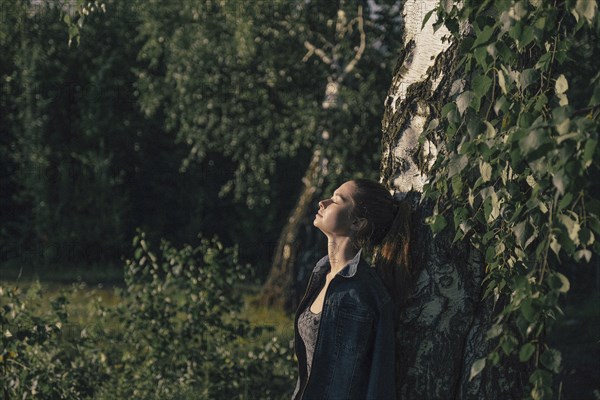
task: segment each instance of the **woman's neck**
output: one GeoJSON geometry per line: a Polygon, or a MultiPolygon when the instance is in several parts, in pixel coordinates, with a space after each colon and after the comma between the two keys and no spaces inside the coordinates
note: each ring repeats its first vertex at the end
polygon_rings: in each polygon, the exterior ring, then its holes
{"type": "Polygon", "coordinates": [[[339,240],[341,239],[334,240],[328,239],[328,249],[329,261],[331,268],[330,275],[333,277],[351,261],[356,255],[358,251],[354,249],[349,240],[339,240]]]}

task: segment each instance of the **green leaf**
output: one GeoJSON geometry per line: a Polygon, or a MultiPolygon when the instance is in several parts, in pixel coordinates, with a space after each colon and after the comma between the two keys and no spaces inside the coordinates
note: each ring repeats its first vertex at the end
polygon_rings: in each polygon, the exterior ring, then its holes
{"type": "Polygon", "coordinates": [[[518,84],[521,91],[525,90],[527,87],[536,81],[538,77],[538,73],[535,69],[531,68],[522,71],[518,79],[518,84]]]}
{"type": "Polygon", "coordinates": [[[548,349],[541,355],[540,360],[543,365],[551,371],[558,373],[561,362],[562,357],[560,352],[556,350],[552,349],[548,349]]]}
{"type": "Polygon", "coordinates": [[[502,333],[503,329],[501,325],[493,324],[488,330],[486,334],[486,340],[489,340],[497,337],[502,333]]]}
{"type": "Polygon", "coordinates": [[[500,205],[499,201],[498,196],[493,187],[488,187],[480,191],[480,192],[484,201],[483,205],[484,207],[484,216],[487,223],[493,222],[499,215],[500,205]]]}
{"type": "Polygon", "coordinates": [[[545,129],[534,129],[527,132],[526,136],[522,138],[519,142],[520,147],[523,155],[527,155],[531,153],[537,149],[543,144],[547,142],[547,134],[545,129]]]}
{"type": "Polygon", "coordinates": [[[590,166],[593,160],[594,152],[596,148],[597,144],[597,140],[593,139],[589,139],[586,143],[584,149],[583,157],[584,167],[587,168],[590,166]]]}
{"type": "Polygon", "coordinates": [[[446,117],[450,112],[456,109],[456,104],[453,102],[451,102],[446,104],[442,107],[441,114],[441,115],[446,117]]]}
{"type": "Polygon", "coordinates": [[[455,175],[459,174],[465,168],[468,163],[468,157],[465,155],[459,155],[457,154],[452,157],[448,163],[448,178],[452,178],[455,175]]]}
{"type": "Polygon", "coordinates": [[[564,225],[567,230],[568,236],[577,247],[580,243],[579,238],[579,234],[580,226],[577,220],[572,219],[572,218],[565,214],[560,214],[558,217],[559,221],[564,225]]]}
{"type": "Polygon", "coordinates": [[[560,195],[564,195],[569,180],[568,178],[562,170],[561,170],[554,174],[552,178],[553,185],[557,188],[558,192],[560,195]]]}
{"type": "Polygon", "coordinates": [[[447,222],[444,216],[440,214],[435,215],[427,218],[426,221],[430,226],[432,231],[434,234],[438,233],[443,230],[446,226],[447,222]]]}
{"type": "Polygon", "coordinates": [[[486,263],[492,263],[496,258],[496,251],[495,246],[490,246],[486,249],[485,260],[486,258],[486,263]]]}
{"type": "Polygon", "coordinates": [[[541,30],[543,30],[546,24],[546,18],[544,17],[539,17],[534,24],[535,27],[541,30]]]}
{"type": "Polygon", "coordinates": [[[501,345],[502,349],[506,355],[510,355],[514,349],[515,349],[518,344],[517,340],[512,336],[505,336],[502,338],[501,345]]]}
{"type": "Polygon", "coordinates": [[[430,121],[426,130],[427,131],[432,131],[436,129],[439,125],[439,120],[436,118],[435,118],[430,121]]]}
{"type": "Polygon", "coordinates": [[[537,382],[539,382],[543,384],[549,384],[552,380],[552,374],[549,372],[542,369],[536,369],[531,375],[529,381],[529,382],[533,384],[537,382]]]}
{"type": "Polygon", "coordinates": [[[457,197],[461,195],[463,186],[463,182],[462,178],[459,173],[458,175],[454,175],[451,179],[451,185],[453,190],[453,194],[457,197]]]}
{"type": "Polygon", "coordinates": [[[548,97],[543,94],[541,94],[537,97],[536,102],[534,108],[535,111],[540,112],[548,102],[548,97]]]}
{"type": "Polygon", "coordinates": [[[502,112],[507,112],[508,108],[509,108],[509,104],[505,96],[500,96],[494,105],[494,112],[498,115],[502,112]]]}
{"type": "Polygon", "coordinates": [[[493,366],[497,366],[500,361],[500,356],[498,352],[496,350],[488,355],[488,358],[493,366]]]}
{"type": "Polygon", "coordinates": [[[575,261],[581,261],[583,258],[588,264],[590,261],[592,256],[592,252],[590,250],[586,249],[582,249],[575,252],[574,257],[575,261]]]}
{"type": "Polygon", "coordinates": [[[529,360],[535,351],[535,347],[531,342],[530,344],[529,342],[524,344],[521,348],[519,352],[519,359],[521,362],[525,362],[529,360]]]}
{"type": "Polygon", "coordinates": [[[575,7],[572,11],[572,13],[575,17],[578,22],[580,17],[584,17],[587,20],[588,24],[592,24],[595,15],[597,11],[597,7],[596,0],[577,0],[575,7]]]}
{"type": "Polygon", "coordinates": [[[462,115],[468,106],[470,105],[473,98],[474,97],[473,92],[469,91],[465,91],[458,96],[456,100],[456,104],[457,106],[458,112],[462,115]]]}
{"type": "Polygon", "coordinates": [[[569,205],[571,201],[573,198],[573,194],[571,193],[566,193],[560,201],[558,205],[558,211],[560,211],[569,205]]]}
{"type": "Polygon", "coordinates": [[[495,25],[486,25],[483,30],[477,33],[477,36],[471,48],[472,49],[473,49],[481,45],[486,43],[491,37],[494,32],[495,27],[493,26],[495,25]]]}
{"type": "MultiPolygon", "coordinates": [[[[556,129],[559,134],[560,135],[564,135],[568,133],[570,128],[571,122],[569,118],[564,118],[561,122],[556,124],[556,129]]],[[[559,143],[560,145],[560,140],[559,143]]]]}
{"type": "Polygon", "coordinates": [[[520,38],[522,30],[522,24],[523,23],[517,22],[510,28],[508,32],[510,38],[511,37],[517,43],[520,38]]]}
{"type": "Polygon", "coordinates": [[[562,246],[561,245],[558,241],[556,237],[557,236],[552,235],[550,239],[550,247],[556,255],[558,257],[559,257],[559,253],[562,246]]]}
{"type": "Polygon", "coordinates": [[[555,272],[549,277],[550,281],[550,286],[554,289],[558,290],[558,292],[562,293],[566,293],[569,291],[570,287],[570,283],[567,277],[562,274],[558,272],[555,272]]]}
{"type": "Polygon", "coordinates": [[[537,318],[537,312],[533,304],[531,299],[525,299],[521,304],[521,312],[525,318],[528,322],[535,322],[537,318]]]}
{"type": "Polygon", "coordinates": [[[552,53],[548,52],[550,53],[544,53],[539,59],[535,66],[536,69],[541,69],[539,70],[545,71],[547,70],[550,64],[552,57],[552,53]]]}
{"type": "Polygon", "coordinates": [[[477,61],[477,62],[483,69],[485,73],[487,71],[489,66],[487,62],[488,50],[484,47],[478,47],[474,52],[474,56],[477,61]]]}
{"type": "Polygon", "coordinates": [[[585,245],[592,245],[595,241],[595,237],[593,233],[590,229],[583,227],[585,228],[582,228],[579,235],[581,243],[585,245]]]}
{"type": "Polygon", "coordinates": [[[496,131],[494,127],[490,122],[486,121],[484,121],[484,123],[486,126],[486,137],[490,139],[496,136],[496,131]]]}
{"type": "Polygon", "coordinates": [[[568,83],[564,75],[562,74],[556,79],[555,86],[555,91],[557,94],[561,94],[565,93],[568,89],[568,83]]]}
{"type": "Polygon", "coordinates": [[[480,98],[485,96],[491,87],[492,79],[486,75],[480,75],[473,79],[472,87],[473,89],[474,95],[480,98]]]}
{"type": "Polygon", "coordinates": [[[484,368],[486,364],[486,358],[480,358],[473,363],[471,368],[469,380],[470,381],[475,377],[481,373],[481,372],[484,368]]]}
{"type": "Polygon", "coordinates": [[[531,232],[531,229],[527,229],[529,228],[529,224],[527,220],[523,220],[523,221],[515,225],[512,229],[513,233],[515,236],[516,240],[516,244],[517,244],[524,249],[525,245],[526,240],[531,232]]]}
{"type": "Polygon", "coordinates": [[[468,218],[468,210],[463,207],[459,207],[454,210],[453,217],[454,226],[457,228],[468,218]]]}
{"type": "MultiPolygon", "coordinates": [[[[497,71],[498,79],[498,83],[503,94],[506,95],[507,93],[506,82],[503,71],[499,69],[497,71]]],[[[498,114],[498,113],[496,110],[496,114],[498,114]]]]}
{"type": "Polygon", "coordinates": [[[523,30],[519,39],[518,45],[521,49],[525,47],[532,42],[535,37],[535,33],[534,29],[530,26],[526,26],[523,30]]]}
{"type": "Polygon", "coordinates": [[[434,7],[433,9],[426,13],[423,20],[422,24],[421,29],[422,30],[430,18],[432,14],[436,9],[434,7]]]}
{"type": "Polygon", "coordinates": [[[500,58],[507,64],[511,64],[514,59],[515,59],[516,55],[513,51],[512,48],[507,45],[504,41],[500,40],[496,42],[495,41],[494,46],[498,53],[500,58]]]}
{"type": "Polygon", "coordinates": [[[485,162],[480,162],[479,167],[481,176],[484,182],[486,182],[490,181],[492,174],[492,167],[489,163],[485,162]]]}

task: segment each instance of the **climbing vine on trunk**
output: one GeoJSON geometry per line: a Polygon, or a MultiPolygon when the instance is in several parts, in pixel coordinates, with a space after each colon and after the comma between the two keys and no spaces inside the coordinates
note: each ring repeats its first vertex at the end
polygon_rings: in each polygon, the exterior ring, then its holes
{"type": "Polygon", "coordinates": [[[487,333],[487,339],[493,341],[492,351],[472,364],[470,380],[484,369],[498,365],[504,359],[515,355],[532,369],[526,394],[534,399],[553,398],[553,375],[560,371],[561,353],[545,344],[544,333],[551,321],[562,315],[559,297],[569,291],[569,280],[557,270],[565,262],[589,263],[600,251],[595,235],[600,235],[598,188],[599,159],[597,150],[600,106],[600,75],[594,57],[600,50],[600,24],[595,1],[574,0],[557,2],[501,0],[454,4],[446,0],[424,18],[437,17],[434,27],[446,26],[458,45],[457,80],[452,84],[451,100],[432,115],[420,139],[420,144],[443,143],[431,170],[436,171],[424,188],[424,195],[435,202],[434,214],[427,220],[435,234],[449,228],[456,241],[466,241],[479,250],[485,259],[484,297],[507,299],[487,333]]]}

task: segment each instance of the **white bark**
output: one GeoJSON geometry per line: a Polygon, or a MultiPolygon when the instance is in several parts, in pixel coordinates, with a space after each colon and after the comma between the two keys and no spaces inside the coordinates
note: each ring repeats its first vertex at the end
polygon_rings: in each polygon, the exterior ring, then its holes
{"type": "MultiPolygon", "coordinates": [[[[433,65],[436,57],[448,48],[449,41],[442,38],[451,36],[449,31],[443,26],[434,33],[433,26],[436,18],[434,13],[421,30],[422,22],[426,14],[438,5],[438,0],[409,0],[405,3],[404,10],[405,31],[403,41],[407,54],[398,74],[393,79],[386,103],[392,109],[388,110],[393,114],[401,107],[409,106],[405,102],[408,88],[413,84],[429,80],[429,70],[433,65]]],[[[416,103],[417,112],[412,116],[409,126],[398,135],[398,142],[392,147],[383,148],[383,163],[391,156],[403,162],[403,171],[394,177],[394,186],[401,192],[407,192],[413,190],[421,192],[427,178],[425,173],[419,169],[414,160],[413,156],[418,144],[418,138],[425,128],[424,124],[429,114],[429,106],[422,101],[416,103]]],[[[438,153],[433,143],[427,143],[427,148],[429,160],[438,153]]],[[[432,81],[431,92],[436,89],[442,77],[441,76],[432,81]]],[[[383,131],[390,129],[384,118],[383,131]]]]}
{"type": "MultiPolygon", "coordinates": [[[[402,312],[397,328],[397,377],[398,399],[494,399],[513,398],[518,391],[519,379],[518,371],[508,365],[493,370],[488,368],[470,382],[468,378],[473,361],[486,355],[489,344],[485,338],[493,310],[490,303],[481,301],[481,288],[484,271],[480,253],[462,243],[451,245],[450,233],[446,231],[432,239],[430,228],[421,222],[412,228],[416,238],[410,250],[422,259],[414,267],[418,275],[408,305],[402,312]]],[[[461,90],[461,81],[454,76],[444,76],[452,70],[455,47],[450,48],[450,34],[443,26],[434,33],[435,12],[421,31],[423,17],[438,4],[437,0],[408,0],[405,4],[405,20],[404,52],[392,81],[386,104],[383,125],[382,181],[386,182],[414,205],[416,220],[421,221],[431,213],[431,204],[418,202],[424,184],[435,171],[431,169],[439,148],[445,144],[426,141],[420,147],[419,140],[435,104],[446,103],[451,95],[461,90]]]]}

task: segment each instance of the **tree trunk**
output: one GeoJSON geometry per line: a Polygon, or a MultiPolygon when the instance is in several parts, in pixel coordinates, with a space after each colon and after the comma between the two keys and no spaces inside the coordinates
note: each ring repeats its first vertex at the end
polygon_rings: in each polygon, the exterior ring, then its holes
{"type": "Polygon", "coordinates": [[[437,0],[406,1],[404,6],[405,22],[404,49],[396,67],[386,102],[383,124],[383,149],[380,180],[391,189],[397,189],[415,208],[419,224],[413,228],[417,238],[412,250],[422,258],[414,267],[418,269],[418,278],[408,306],[402,311],[397,328],[397,399],[501,399],[521,397],[521,373],[511,365],[487,368],[470,382],[470,372],[473,361],[486,355],[491,344],[484,337],[491,322],[493,307],[489,301],[481,301],[484,267],[482,258],[476,250],[461,244],[452,245],[449,235],[440,234],[433,239],[429,227],[422,222],[426,216],[431,214],[432,208],[427,202],[419,203],[420,194],[429,174],[436,173],[430,169],[442,143],[425,142],[419,146],[418,138],[425,128],[433,112],[447,102],[452,84],[458,78],[452,75],[456,46],[441,40],[444,35],[451,36],[443,26],[434,34],[432,25],[436,18],[433,14],[422,31],[421,24],[426,13],[438,4],[437,0]]]}
{"type": "MultiPolygon", "coordinates": [[[[282,307],[285,312],[292,313],[296,310],[301,295],[306,287],[308,274],[305,272],[312,270],[317,251],[325,246],[319,246],[319,239],[323,242],[323,237],[320,233],[315,241],[316,231],[312,223],[316,210],[311,210],[310,206],[316,192],[322,185],[328,174],[328,159],[322,155],[321,148],[317,146],[313,154],[313,158],[302,180],[304,188],[280,236],[268,278],[254,304],[275,307],[282,307]],[[298,235],[304,226],[304,236],[298,235]],[[300,257],[297,259],[299,249],[303,249],[300,257]]],[[[341,66],[341,61],[345,59],[339,45],[352,29],[353,21],[348,21],[342,9],[337,13],[336,36],[340,42],[335,45],[329,54],[306,40],[304,44],[308,52],[302,61],[306,61],[313,55],[319,57],[321,61],[329,66],[330,71],[321,108],[327,111],[326,115],[334,116],[341,105],[340,90],[346,76],[350,74],[361,59],[366,47],[366,36],[363,25],[364,21],[362,5],[359,5],[356,21],[361,43],[355,47],[353,57],[341,66]]],[[[323,136],[325,146],[331,133],[326,130],[317,133],[323,136]]]]}
{"type": "MultiPolygon", "coordinates": [[[[318,147],[313,153],[312,159],[302,179],[303,188],[296,204],[291,213],[278,241],[277,247],[273,257],[273,261],[269,276],[254,304],[282,309],[289,313],[297,308],[298,293],[300,289],[297,284],[296,271],[304,271],[307,258],[314,259],[312,249],[316,249],[312,223],[313,211],[310,206],[317,190],[321,185],[327,173],[326,164],[327,160],[321,156],[321,151],[318,147]],[[298,257],[298,249],[302,249],[302,257],[298,257]],[[303,230],[303,226],[309,228],[303,230]]],[[[299,281],[304,282],[303,276],[299,281]]]]}

